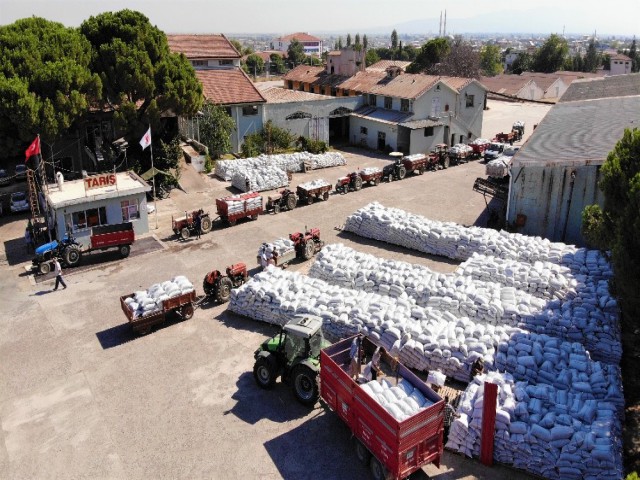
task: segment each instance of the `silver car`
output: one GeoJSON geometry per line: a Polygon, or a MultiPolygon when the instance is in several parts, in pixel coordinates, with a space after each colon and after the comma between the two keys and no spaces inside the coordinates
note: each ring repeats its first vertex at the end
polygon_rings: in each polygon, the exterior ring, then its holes
{"type": "Polygon", "coordinates": [[[29,211],[30,207],[27,200],[27,196],[25,192],[15,192],[11,194],[10,203],[10,208],[12,213],[18,213],[22,212],[29,211]]]}

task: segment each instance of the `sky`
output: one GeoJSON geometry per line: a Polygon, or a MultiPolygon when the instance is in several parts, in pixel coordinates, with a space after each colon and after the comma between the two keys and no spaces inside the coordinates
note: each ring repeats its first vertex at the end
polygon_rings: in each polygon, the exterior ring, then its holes
{"type": "Polygon", "coordinates": [[[152,23],[167,33],[282,34],[305,32],[312,34],[381,33],[397,29],[399,34],[422,33],[438,33],[440,12],[447,10],[447,32],[452,34],[475,33],[574,33],[623,36],[640,35],[640,0],[536,0],[528,1],[500,0],[324,0],[316,1],[264,0],[0,0],[0,25],[9,24],[20,18],[38,16],[70,26],[77,26],[92,15],[129,8],[144,13],[152,23]]]}

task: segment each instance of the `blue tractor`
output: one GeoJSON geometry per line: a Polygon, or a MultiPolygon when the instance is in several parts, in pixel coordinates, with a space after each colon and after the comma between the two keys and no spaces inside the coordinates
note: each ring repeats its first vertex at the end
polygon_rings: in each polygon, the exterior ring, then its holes
{"type": "Polygon", "coordinates": [[[53,259],[57,256],[60,260],[62,265],[66,267],[73,267],[79,264],[82,256],[81,245],[72,237],[66,236],[60,241],[54,240],[38,247],[35,251],[35,256],[32,261],[32,270],[44,275],[48,274],[53,268],[53,259]]]}

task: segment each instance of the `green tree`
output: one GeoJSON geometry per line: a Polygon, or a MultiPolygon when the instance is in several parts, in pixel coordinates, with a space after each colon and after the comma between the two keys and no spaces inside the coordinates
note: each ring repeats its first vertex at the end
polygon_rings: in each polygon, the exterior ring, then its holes
{"type": "Polygon", "coordinates": [[[230,42],[240,55],[242,55],[243,50],[243,46],[242,45],[238,40],[234,39],[229,39],[230,42]]]}
{"type": "Polygon", "coordinates": [[[355,37],[354,44],[356,47],[361,46],[361,42],[360,35],[359,33],[356,33],[355,37]]]}
{"type": "Polygon", "coordinates": [[[60,138],[74,123],[85,115],[90,107],[101,94],[102,85],[99,77],[90,71],[91,45],[77,30],[41,18],[31,17],[0,27],[0,157],[12,157],[24,150],[24,142],[31,142],[36,134],[41,134],[43,141],[51,143],[60,138]]]}
{"type": "Polygon", "coordinates": [[[586,55],[584,61],[583,72],[595,72],[599,65],[599,60],[595,44],[594,38],[592,37],[589,42],[587,49],[586,55]]]}
{"type": "Polygon", "coordinates": [[[365,63],[367,67],[376,63],[381,60],[378,54],[375,49],[366,50],[365,63]]]}
{"type": "Polygon", "coordinates": [[[623,313],[623,329],[627,328],[631,331],[638,327],[640,316],[640,130],[636,129],[626,129],[621,139],[609,154],[601,170],[600,188],[604,194],[604,205],[602,209],[597,205],[588,206],[583,213],[582,232],[590,245],[605,250],[610,250],[614,276],[611,290],[616,296],[623,313]]]}
{"type": "Polygon", "coordinates": [[[299,65],[305,63],[306,57],[304,50],[304,47],[301,42],[294,38],[289,45],[287,52],[287,57],[289,62],[294,66],[299,65]]]}
{"type": "Polygon", "coordinates": [[[260,74],[264,71],[264,61],[259,55],[255,54],[251,54],[245,59],[245,64],[247,68],[246,71],[251,75],[256,76],[260,74]]]}
{"type": "Polygon", "coordinates": [[[450,44],[450,49],[448,54],[442,58],[441,62],[435,65],[429,71],[434,74],[440,75],[473,78],[478,78],[480,75],[480,53],[474,49],[470,43],[466,41],[460,36],[456,36],[450,44]]]}
{"type": "Polygon", "coordinates": [[[343,43],[341,35],[338,39],[337,44],[337,49],[335,50],[341,50],[343,47],[343,43]]]}
{"type": "Polygon", "coordinates": [[[202,114],[198,120],[199,129],[201,142],[207,147],[212,158],[217,159],[223,154],[231,151],[231,135],[236,128],[234,120],[229,116],[224,108],[207,100],[203,105],[202,110],[202,114]]]}
{"type": "Polygon", "coordinates": [[[442,61],[450,52],[451,48],[449,42],[446,38],[437,38],[429,41],[422,46],[413,62],[407,67],[407,72],[414,73],[429,72],[434,66],[442,61]]]}
{"type": "Polygon", "coordinates": [[[503,71],[500,50],[497,45],[485,45],[480,52],[480,65],[483,75],[488,76],[495,76],[501,74],[503,71]]]}
{"type": "Polygon", "coordinates": [[[391,49],[395,51],[397,49],[398,45],[398,35],[396,30],[394,29],[391,34],[391,49]]]}
{"type": "Polygon", "coordinates": [[[564,61],[569,51],[567,41],[563,38],[556,34],[552,34],[536,52],[534,57],[533,66],[533,70],[537,72],[550,73],[556,72],[564,65],[564,61]]]}
{"type": "Polygon", "coordinates": [[[352,40],[350,33],[348,33],[346,39],[346,45],[347,47],[351,46],[352,40]]]}
{"type": "Polygon", "coordinates": [[[631,58],[632,62],[632,72],[634,73],[638,72],[640,68],[640,64],[639,60],[640,60],[637,50],[636,39],[634,35],[629,51],[628,52],[628,56],[631,58]]]}
{"type": "Polygon", "coordinates": [[[363,37],[363,42],[362,40],[363,47],[366,51],[368,48],[368,38],[366,34],[364,34],[363,37]]]}
{"type": "Polygon", "coordinates": [[[149,123],[155,131],[160,131],[160,117],[163,112],[171,111],[175,115],[194,115],[202,105],[202,87],[192,67],[184,55],[170,52],[165,34],[149,22],[148,18],[141,13],[129,10],[123,10],[118,12],[107,12],[90,18],[80,26],[80,30],[93,47],[92,70],[99,75],[103,85],[102,100],[116,109],[114,116],[118,126],[125,132],[130,144],[137,144],[137,140],[149,123]]]}
{"type": "Polygon", "coordinates": [[[158,142],[158,147],[154,152],[154,167],[158,169],[172,174],[172,176],[160,175],[156,175],[156,187],[165,186],[177,186],[181,176],[181,171],[180,160],[183,154],[180,144],[180,138],[176,136],[169,141],[165,143],[161,138],[158,142]]]}
{"type": "Polygon", "coordinates": [[[283,58],[281,55],[276,53],[272,53],[270,56],[270,61],[274,66],[275,64],[275,70],[277,74],[283,74],[285,71],[285,66],[283,58]]]}
{"type": "Polygon", "coordinates": [[[511,68],[513,74],[520,74],[526,71],[533,71],[533,66],[534,60],[531,54],[522,51],[514,61],[511,68]]]}

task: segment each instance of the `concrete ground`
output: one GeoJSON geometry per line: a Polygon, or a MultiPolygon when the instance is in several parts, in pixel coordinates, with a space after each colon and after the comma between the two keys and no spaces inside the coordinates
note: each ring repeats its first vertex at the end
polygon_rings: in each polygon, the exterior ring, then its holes
{"type": "MultiPolygon", "coordinates": [[[[171,320],[149,336],[134,337],[119,306],[119,296],[184,273],[201,293],[201,281],[207,271],[243,260],[253,269],[259,244],[306,227],[319,226],[326,242],[339,242],[376,255],[418,263],[446,273],[456,268],[454,262],[363,239],[336,230],[352,212],[374,200],[435,219],[482,225],[486,218],[484,198],[471,190],[475,177],[484,175],[484,165],[478,161],[343,195],[332,195],[327,201],[213,231],[199,240],[177,241],[170,230],[171,215],[202,206],[215,217],[214,199],[230,192],[227,183],[206,177],[207,189],[194,193],[172,192],[170,197],[158,202],[157,230],[153,213],[150,219],[151,231],[164,248],[66,273],[67,290],[52,292],[53,280],[36,283],[23,270],[29,260],[22,238],[27,217],[4,217],[0,223],[0,303],[2,310],[0,330],[0,478],[175,478],[322,479],[368,478],[368,470],[357,462],[350,443],[350,433],[338,417],[318,404],[312,411],[301,407],[284,384],[267,393],[257,388],[252,377],[253,351],[275,328],[226,312],[224,306],[205,305],[188,321],[171,320]]],[[[424,470],[434,479],[485,479],[531,478],[506,467],[483,468],[479,462],[446,452],[440,470],[431,465],[424,470]]],[[[485,115],[486,137],[510,128],[514,120],[525,119],[529,133],[549,107],[515,105],[492,102],[485,115]]],[[[337,177],[357,167],[382,164],[381,156],[355,149],[346,149],[347,166],[294,175],[293,185],[321,177],[334,183],[337,177]]],[[[291,265],[293,270],[306,271],[310,262],[291,265]]]]}

